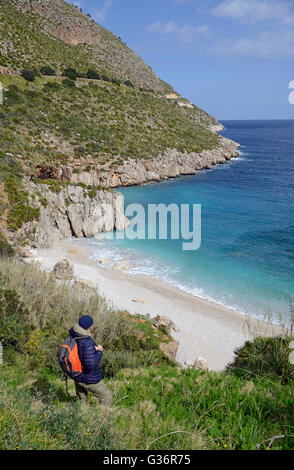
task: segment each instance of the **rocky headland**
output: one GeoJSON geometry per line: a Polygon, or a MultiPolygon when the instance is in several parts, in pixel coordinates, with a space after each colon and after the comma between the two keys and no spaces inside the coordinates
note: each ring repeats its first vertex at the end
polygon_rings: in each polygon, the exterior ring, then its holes
{"type": "MultiPolygon", "coordinates": [[[[231,140],[220,136],[220,146],[212,150],[205,150],[199,153],[182,153],[174,149],[168,149],[161,155],[156,158],[126,161],[123,165],[112,167],[94,167],[89,171],[77,171],[79,167],[76,162],[71,165],[61,166],[58,172],[57,176],[73,183],[82,183],[88,185],[103,185],[108,187],[115,188],[122,186],[130,186],[162,181],[171,178],[175,178],[184,175],[194,175],[198,170],[209,169],[218,164],[222,164],[239,155],[238,149],[241,145],[231,140]]],[[[84,167],[84,162],[80,161],[80,167],[84,167]]]]}

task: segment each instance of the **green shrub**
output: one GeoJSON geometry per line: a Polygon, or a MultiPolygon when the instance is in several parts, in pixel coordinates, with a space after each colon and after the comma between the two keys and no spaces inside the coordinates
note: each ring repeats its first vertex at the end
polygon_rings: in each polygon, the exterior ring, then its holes
{"type": "Polygon", "coordinates": [[[19,174],[21,170],[20,166],[17,161],[13,158],[0,151],[0,181],[3,181],[9,177],[12,173],[15,175],[19,174]]]}
{"type": "Polygon", "coordinates": [[[65,76],[69,79],[73,81],[75,81],[76,80],[78,76],[77,71],[73,68],[66,68],[63,73],[63,76],[65,76]]]}
{"type": "Polygon", "coordinates": [[[32,70],[26,69],[24,69],[21,74],[24,79],[30,82],[34,82],[36,74],[35,76],[35,74],[32,70]]]}
{"type": "Polygon", "coordinates": [[[25,191],[23,191],[20,177],[19,177],[15,175],[11,175],[6,179],[5,184],[5,190],[8,194],[10,204],[25,204],[27,201],[28,193],[25,191]]]}
{"type": "Polygon", "coordinates": [[[58,90],[60,86],[58,83],[54,82],[46,82],[44,85],[44,89],[45,87],[51,89],[58,90]]]}
{"type": "Polygon", "coordinates": [[[130,87],[134,88],[134,84],[129,80],[126,80],[124,83],[125,85],[130,87]]]}
{"type": "Polygon", "coordinates": [[[56,72],[49,66],[44,66],[42,67],[41,67],[40,71],[42,75],[49,76],[55,76],[56,74],[56,72]]]}
{"type": "Polygon", "coordinates": [[[74,88],[76,86],[74,81],[70,79],[64,79],[62,82],[63,85],[70,88],[74,88]]]}
{"type": "Polygon", "coordinates": [[[86,72],[86,78],[91,79],[98,80],[100,79],[100,75],[94,70],[91,69],[86,72]]]}
{"type": "Polygon", "coordinates": [[[235,352],[236,356],[234,362],[227,367],[227,371],[247,379],[254,377],[267,377],[279,381],[284,384],[294,380],[294,365],[291,364],[289,360],[289,353],[290,355],[289,344],[292,338],[279,336],[272,338],[267,338],[259,337],[251,341],[247,341],[244,346],[239,349],[235,352]]]}
{"type": "Polygon", "coordinates": [[[7,99],[9,104],[12,105],[13,105],[24,102],[23,101],[22,97],[19,93],[19,90],[17,86],[15,85],[9,85],[5,96],[7,99]]]}
{"type": "Polygon", "coordinates": [[[5,352],[5,347],[9,346],[18,351],[22,351],[29,338],[30,330],[31,330],[28,319],[29,317],[29,312],[19,298],[18,294],[13,290],[11,290],[0,287],[0,340],[3,344],[5,352]]]}
{"type": "Polygon", "coordinates": [[[0,256],[3,257],[9,257],[7,258],[13,257],[15,253],[13,248],[12,247],[7,241],[3,234],[0,231],[0,256]]]}
{"type": "Polygon", "coordinates": [[[62,182],[58,180],[44,179],[37,179],[36,178],[35,183],[40,184],[44,184],[49,186],[51,191],[56,193],[58,194],[61,192],[63,183],[62,182]]]}
{"type": "Polygon", "coordinates": [[[115,376],[120,370],[125,369],[133,369],[141,367],[145,367],[157,364],[157,365],[163,363],[171,364],[173,362],[164,356],[161,350],[143,351],[142,350],[136,351],[128,351],[124,350],[116,351],[111,351],[109,350],[104,352],[101,362],[101,369],[104,376],[110,378],[115,376]]]}
{"type": "Polygon", "coordinates": [[[134,335],[122,335],[120,338],[115,341],[111,347],[111,349],[113,349],[119,351],[139,351],[141,348],[139,339],[134,335]]]}
{"type": "Polygon", "coordinates": [[[105,74],[103,74],[101,78],[102,78],[103,81],[110,82],[111,81],[110,77],[105,74]]]}
{"type": "Polygon", "coordinates": [[[20,91],[18,87],[16,87],[18,86],[14,84],[10,84],[8,87],[8,90],[12,92],[16,93],[20,91]]]}
{"type": "Polygon", "coordinates": [[[14,207],[11,208],[9,212],[8,217],[8,224],[11,230],[17,230],[22,227],[24,223],[32,221],[39,218],[40,214],[40,209],[38,208],[34,208],[23,204],[19,204],[14,207]]]}

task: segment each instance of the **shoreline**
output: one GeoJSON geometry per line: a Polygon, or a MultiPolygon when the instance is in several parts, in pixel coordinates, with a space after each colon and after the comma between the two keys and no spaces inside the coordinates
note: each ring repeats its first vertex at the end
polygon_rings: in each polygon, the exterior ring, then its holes
{"type": "Polygon", "coordinates": [[[208,363],[209,369],[215,371],[222,370],[234,359],[234,350],[240,347],[249,339],[258,334],[266,336],[271,336],[281,333],[281,328],[277,325],[243,315],[233,310],[184,291],[163,281],[143,275],[130,274],[113,268],[103,267],[97,262],[90,259],[90,254],[86,248],[78,246],[69,239],[58,242],[53,248],[31,250],[32,258],[26,259],[29,263],[33,261],[38,262],[42,269],[50,272],[56,263],[63,259],[67,259],[74,266],[75,278],[82,280],[98,290],[99,294],[105,297],[109,305],[117,309],[126,310],[133,314],[139,314],[153,318],[158,315],[165,316],[174,322],[180,330],[172,334],[173,338],[179,342],[179,348],[176,359],[182,366],[188,361],[193,361],[200,357],[204,358],[208,363]]]}

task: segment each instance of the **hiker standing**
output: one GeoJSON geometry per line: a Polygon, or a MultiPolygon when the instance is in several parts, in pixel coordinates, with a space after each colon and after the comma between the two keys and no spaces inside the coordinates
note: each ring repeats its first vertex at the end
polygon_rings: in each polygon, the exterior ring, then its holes
{"type": "Polygon", "coordinates": [[[100,367],[100,363],[103,353],[103,349],[102,345],[96,346],[93,338],[91,334],[93,327],[93,320],[91,316],[85,315],[80,318],[78,323],[73,326],[69,331],[70,338],[76,342],[78,351],[78,355],[82,368],[82,372],[76,374],[74,378],[77,396],[81,401],[85,401],[89,391],[90,392],[99,399],[100,403],[106,405],[110,405],[112,400],[111,392],[103,381],[102,373],[100,367]]]}

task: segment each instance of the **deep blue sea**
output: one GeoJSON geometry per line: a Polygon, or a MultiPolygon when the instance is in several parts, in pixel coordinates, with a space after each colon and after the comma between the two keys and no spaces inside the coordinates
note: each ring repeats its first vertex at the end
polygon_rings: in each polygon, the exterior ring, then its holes
{"type": "Polygon", "coordinates": [[[160,278],[189,292],[256,317],[261,317],[270,312],[275,319],[278,315],[288,316],[291,297],[294,293],[294,121],[226,121],[223,135],[241,143],[241,157],[209,170],[204,170],[195,175],[146,186],[124,188],[125,204],[138,203],[143,204],[202,204],[202,247],[196,251],[182,251],[182,240],[104,240],[95,239],[78,241],[90,249],[94,258],[110,258],[113,264],[122,257],[130,260],[137,266],[130,272],[146,274],[156,278],[160,278]]]}

